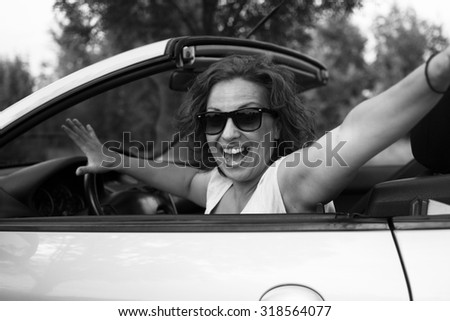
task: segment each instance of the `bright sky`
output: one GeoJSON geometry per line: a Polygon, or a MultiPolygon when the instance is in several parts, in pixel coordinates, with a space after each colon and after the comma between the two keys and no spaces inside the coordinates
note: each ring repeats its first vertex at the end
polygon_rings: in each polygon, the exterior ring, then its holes
{"type": "MultiPolygon", "coordinates": [[[[29,62],[31,70],[36,76],[42,71],[41,64],[45,62],[53,65],[56,58],[56,46],[52,41],[50,34],[51,28],[55,26],[52,8],[54,0],[0,0],[0,57],[5,58],[11,58],[17,55],[29,62]]],[[[362,30],[369,32],[373,17],[379,14],[387,13],[392,3],[397,2],[401,8],[409,7],[413,7],[416,11],[419,17],[444,26],[446,36],[450,37],[450,1],[446,0],[365,0],[363,10],[355,13],[355,21],[361,26],[362,30]]]]}
{"type": "Polygon", "coordinates": [[[51,63],[55,61],[56,46],[53,42],[50,33],[50,29],[55,25],[54,21],[52,7],[55,0],[0,0],[0,58],[12,58],[18,55],[30,64],[30,68],[35,75],[40,73],[40,67],[42,62],[47,62],[51,63]]]}

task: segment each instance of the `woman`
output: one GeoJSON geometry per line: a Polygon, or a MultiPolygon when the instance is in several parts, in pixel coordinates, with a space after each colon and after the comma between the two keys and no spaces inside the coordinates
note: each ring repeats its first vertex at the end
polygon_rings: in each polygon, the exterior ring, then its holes
{"type": "Polygon", "coordinates": [[[89,125],[85,127],[76,120],[68,120],[64,129],[88,157],[88,165],[77,169],[77,174],[105,172],[113,168],[119,172],[133,176],[156,188],[184,197],[206,208],[206,213],[279,213],[314,212],[317,204],[330,202],[349,182],[358,168],[373,156],[409,131],[437,102],[450,83],[450,48],[433,57],[400,82],[385,92],[356,106],[347,116],[341,125],[313,143],[313,128],[311,120],[296,96],[292,74],[260,57],[229,57],[213,65],[196,79],[181,110],[179,119],[181,136],[197,139],[201,147],[197,149],[203,162],[210,168],[202,169],[170,165],[164,168],[153,166],[151,162],[139,167],[139,160],[132,158],[126,160],[130,166],[117,166],[117,162],[111,162],[111,156],[122,164],[126,156],[112,153],[104,148],[89,125]]]}

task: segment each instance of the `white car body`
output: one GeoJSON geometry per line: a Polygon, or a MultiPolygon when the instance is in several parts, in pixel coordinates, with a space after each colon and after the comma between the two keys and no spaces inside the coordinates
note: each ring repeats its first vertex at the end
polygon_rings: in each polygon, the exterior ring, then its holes
{"type": "MultiPolygon", "coordinates": [[[[0,248],[14,258],[19,258],[32,248],[35,252],[28,258],[13,260],[1,260],[0,269],[1,299],[30,300],[36,299],[53,300],[237,300],[259,300],[265,292],[277,286],[290,285],[306,286],[316,291],[326,300],[408,300],[408,291],[401,264],[389,230],[366,233],[350,231],[316,232],[279,232],[163,233],[0,233],[0,248]]],[[[306,294],[293,292],[288,295],[302,296],[306,294]]]]}

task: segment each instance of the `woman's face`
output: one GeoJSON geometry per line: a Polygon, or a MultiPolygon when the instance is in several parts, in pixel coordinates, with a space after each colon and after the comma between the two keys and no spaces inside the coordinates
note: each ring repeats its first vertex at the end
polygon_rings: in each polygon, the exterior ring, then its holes
{"type": "MultiPolygon", "coordinates": [[[[258,180],[269,165],[271,156],[274,151],[276,141],[279,137],[279,127],[275,117],[268,113],[261,113],[262,117],[261,126],[254,131],[244,131],[238,128],[231,118],[227,119],[224,129],[220,133],[212,135],[206,135],[210,149],[219,167],[227,177],[235,181],[244,182],[258,180]]],[[[207,112],[230,112],[247,108],[269,108],[266,90],[262,85],[239,78],[229,80],[220,82],[213,86],[210,92],[207,102],[207,112]]]]}

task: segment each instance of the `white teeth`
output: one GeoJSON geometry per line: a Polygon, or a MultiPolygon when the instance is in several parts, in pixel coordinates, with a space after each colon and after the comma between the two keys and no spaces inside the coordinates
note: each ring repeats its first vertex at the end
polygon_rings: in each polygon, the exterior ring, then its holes
{"type": "Polygon", "coordinates": [[[223,149],[225,153],[230,154],[234,154],[232,155],[240,153],[244,151],[244,148],[239,148],[236,147],[232,148],[225,148],[223,149]]]}

